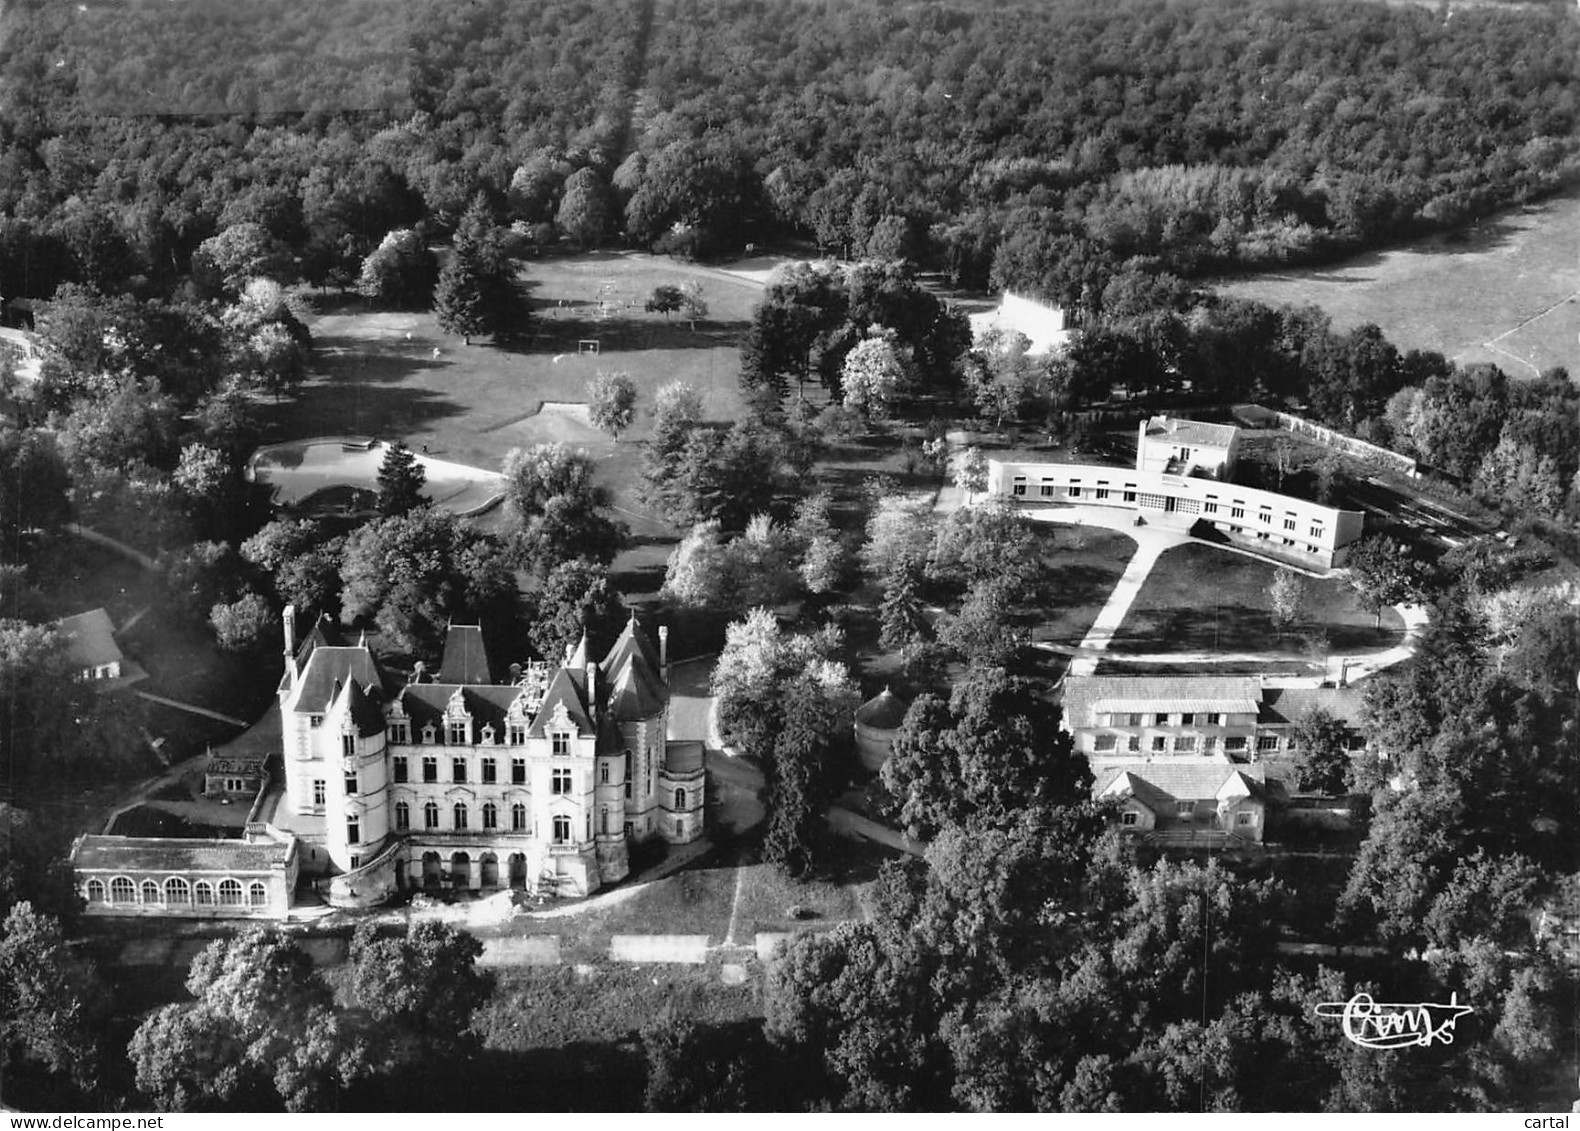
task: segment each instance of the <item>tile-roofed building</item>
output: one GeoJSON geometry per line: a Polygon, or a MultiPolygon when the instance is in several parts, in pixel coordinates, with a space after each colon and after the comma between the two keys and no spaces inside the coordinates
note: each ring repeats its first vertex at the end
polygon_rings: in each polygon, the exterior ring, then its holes
{"type": "Polygon", "coordinates": [[[1075,748],[1096,767],[1145,760],[1151,762],[1253,763],[1294,751],[1291,729],[1313,709],[1325,710],[1350,728],[1352,750],[1364,746],[1360,720],[1363,695],[1355,688],[1288,686],[1257,676],[1182,675],[1178,676],[1070,676],[1064,681],[1062,727],[1074,737],[1075,748]]]}
{"type": "Polygon", "coordinates": [[[76,838],[71,853],[75,882],[90,915],[152,915],[206,918],[279,918],[288,913],[301,864],[296,838],[265,826],[250,825],[241,839],[197,839],[93,835],[76,838]]]}
{"type": "Polygon", "coordinates": [[[1097,771],[1091,793],[1096,800],[1113,800],[1119,807],[1121,828],[1161,843],[1208,846],[1237,840],[1260,844],[1266,824],[1267,796],[1264,774],[1260,767],[1215,763],[1173,764],[1153,762],[1117,764],[1097,771]]]}
{"type": "Polygon", "coordinates": [[[304,872],[327,874],[329,902],[346,905],[372,902],[398,887],[521,888],[584,895],[627,874],[629,843],[654,839],[686,844],[703,834],[703,772],[691,750],[668,742],[667,641],[663,629],[656,650],[633,617],[602,661],[591,662],[585,637],[558,666],[540,662],[511,665],[508,682],[495,682],[478,626],[450,626],[436,680],[420,664],[403,684],[381,669],[365,642],[336,645],[329,636],[295,649],[287,613],[287,672],[280,689],[286,791],[274,820],[299,834],[305,847],[304,872]]]}
{"type": "Polygon", "coordinates": [[[98,608],[63,618],[58,622],[57,630],[63,643],[66,657],[83,679],[106,682],[114,686],[123,686],[147,677],[142,668],[125,657],[115,639],[113,622],[105,609],[98,608]]]}
{"type": "Polygon", "coordinates": [[[1221,425],[1156,415],[1139,425],[1136,471],[1161,472],[1182,476],[1201,476],[1226,481],[1232,474],[1238,457],[1239,429],[1231,425],[1221,425]]]}

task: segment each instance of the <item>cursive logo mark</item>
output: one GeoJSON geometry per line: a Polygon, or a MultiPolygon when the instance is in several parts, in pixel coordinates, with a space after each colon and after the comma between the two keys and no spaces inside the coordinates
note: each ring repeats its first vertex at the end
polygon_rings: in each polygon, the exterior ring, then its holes
{"type": "Polygon", "coordinates": [[[1345,1036],[1360,1047],[1383,1049],[1453,1043],[1455,1024],[1459,1018],[1472,1012],[1470,1007],[1458,1005],[1456,991],[1447,1004],[1419,1003],[1379,1003],[1362,991],[1345,1002],[1325,1002],[1317,1005],[1315,1012],[1320,1017],[1341,1019],[1345,1036]]]}

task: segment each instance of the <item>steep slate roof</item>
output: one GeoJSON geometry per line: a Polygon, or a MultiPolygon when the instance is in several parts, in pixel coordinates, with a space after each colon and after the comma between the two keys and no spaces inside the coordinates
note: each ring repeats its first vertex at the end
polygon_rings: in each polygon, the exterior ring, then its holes
{"type": "Polygon", "coordinates": [[[628,657],[609,682],[608,705],[612,714],[622,721],[634,721],[653,717],[662,711],[664,704],[664,689],[657,676],[642,662],[639,654],[628,657]]]}
{"type": "Polygon", "coordinates": [[[1155,416],[1148,419],[1146,426],[1146,436],[1150,439],[1154,437],[1180,443],[1228,448],[1238,430],[1234,426],[1214,424],[1164,416],[1155,416]]]}
{"type": "Polygon", "coordinates": [[[1352,729],[1360,729],[1363,703],[1363,695],[1358,691],[1348,688],[1269,688],[1264,691],[1262,721],[1273,724],[1298,722],[1314,709],[1323,709],[1352,729]]]}
{"type": "Polygon", "coordinates": [[[504,740],[506,716],[510,706],[520,692],[519,688],[508,685],[481,685],[469,686],[434,683],[407,684],[398,695],[406,715],[410,718],[413,732],[418,734],[424,725],[431,723],[437,728],[439,741],[444,742],[443,715],[453,695],[460,690],[466,710],[472,717],[475,730],[480,733],[482,726],[491,725],[499,742],[504,740]]]}
{"type": "Polygon", "coordinates": [[[656,673],[660,667],[659,657],[651,642],[641,628],[633,611],[624,629],[600,665],[606,675],[616,670],[635,652],[640,654],[650,669],[656,673]]]}
{"type": "Polygon", "coordinates": [[[298,667],[304,665],[316,649],[322,647],[346,647],[351,646],[338,627],[326,613],[321,615],[302,639],[296,651],[295,659],[298,667]]]}
{"type": "Polygon", "coordinates": [[[72,856],[73,866],[79,870],[207,873],[213,875],[267,873],[286,862],[294,848],[293,842],[248,842],[243,840],[147,838],[92,835],[82,837],[72,856]]]}
{"type": "Polygon", "coordinates": [[[385,722],[381,706],[375,697],[364,690],[361,684],[354,678],[347,683],[343,698],[347,701],[348,710],[358,736],[366,738],[379,733],[384,729],[385,722]]]}
{"type": "Polygon", "coordinates": [[[665,763],[666,772],[674,774],[684,774],[704,769],[704,750],[703,743],[699,741],[680,741],[667,744],[665,763]]]}
{"type": "Polygon", "coordinates": [[[384,673],[366,646],[320,646],[314,649],[299,680],[300,687],[294,701],[297,713],[325,713],[332,700],[336,683],[342,686],[354,679],[365,686],[383,688],[385,684],[384,673]]]}
{"type": "Polygon", "coordinates": [[[890,688],[886,686],[883,691],[857,708],[854,717],[857,723],[876,729],[887,730],[897,729],[902,723],[910,705],[908,701],[893,694],[890,688]]]}
{"type": "Polygon", "coordinates": [[[1127,763],[1106,767],[1099,772],[1093,786],[1093,797],[1121,794],[1128,785],[1136,799],[1157,813],[1156,804],[1163,804],[1172,813],[1172,802],[1216,800],[1224,797],[1247,796],[1264,799],[1265,772],[1261,766],[1240,766],[1228,764],[1151,762],[1147,763],[1127,763]]]}
{"type": "Polygon", "coordinates": [[[447,630],[437,682],[443,684],[490,684],[494,682],[480,626],[450,624],[447,630]]]}
{"type": "Polygon", "coordinates": [[[570,669],[561,668],[555,674],[551,681],[537,715],[528,733],[532,737],[543,737],[549,734],[548,727],[557,705],[563,704],[570,720],[579,735],[586,735],[594,732],[580,685],[570,669]]]}
{"type": "Polygon", "coordinates": [[[124,656],[113,638],[114,628],[108,613],[102,607],[60,619],[58,627],[59,633],[64,640],[66,655],[76,667],[97,667],[122,660],[124,656]]]}
{"type": "Polygon", "coordinates": [[[1256,713],[1263,694],[1259,677],[1177,676],[1070,676],[1064,684],[1065,717],[1070,727],[1095,725],[1093,715],[1105,713],[1199,712],[1256,713]]]}

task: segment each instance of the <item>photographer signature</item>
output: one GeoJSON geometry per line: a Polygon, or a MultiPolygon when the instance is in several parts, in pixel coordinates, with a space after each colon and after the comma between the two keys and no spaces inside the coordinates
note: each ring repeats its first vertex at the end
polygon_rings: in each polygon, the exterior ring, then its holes
{"type": "Polygon", "coordinates": [[[1455,1024],[1459,1018],[1472,1012],[1470,1007],[1458,1005],[1456,991],[1447,1004],[1423,1003],[1378,1003],[1368,993],[1360,992],[1346,1002],[1325,1002],[1317,1005],[1315,1012],[1320,1017],[1341,1019],[1345,1036],[1360,1047],[1383,1049],[1453,1043],[1455,1024]]]}

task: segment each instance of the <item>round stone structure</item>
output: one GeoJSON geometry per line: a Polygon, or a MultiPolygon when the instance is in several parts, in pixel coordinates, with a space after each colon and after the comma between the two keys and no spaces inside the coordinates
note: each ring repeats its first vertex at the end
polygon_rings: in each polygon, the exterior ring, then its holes
{"type": "Polygon", "coordinates": [[[859,707],[854,714],[854,726],[857,754],[862,766],[872,772],[878,772],[890,754],[895,733],[902,723],[910,705],[908,701],[895,695],[887,685],[882,692],[859,707]]]}

